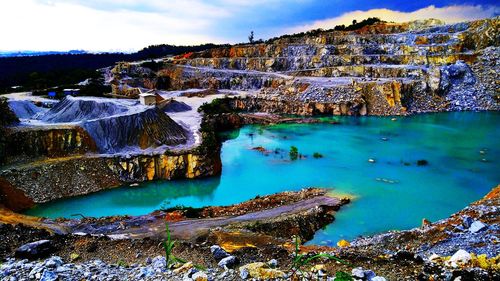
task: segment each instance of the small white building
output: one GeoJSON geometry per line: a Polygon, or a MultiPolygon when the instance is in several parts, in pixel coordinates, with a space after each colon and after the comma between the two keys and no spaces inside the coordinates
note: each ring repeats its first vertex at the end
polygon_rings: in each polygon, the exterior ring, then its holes
{"type": "Polygon", "coordinates": [[[154,105],[156,105],[156,97],[154,94],[150,93],[141,93],[139,96],[140,103],[147,106],[154,105]]]}

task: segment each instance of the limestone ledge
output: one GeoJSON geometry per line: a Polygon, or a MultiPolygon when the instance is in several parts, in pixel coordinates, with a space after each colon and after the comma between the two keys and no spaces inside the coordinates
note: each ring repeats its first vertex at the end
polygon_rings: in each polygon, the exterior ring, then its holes
{"type": "Polygon", "coordinates": [[[8,131],[6,147],[5,149],[9,161],[16,161],[23,157],[38,157],[42,156],[47,157],[64,157],[72,155],[84,154],[88,152],[97,152],[97,148],[95,143],[89,134],[82,128],[78,126],[61,126],[44,128],[36,127],[20,127],[12,128],[8,131]]]}

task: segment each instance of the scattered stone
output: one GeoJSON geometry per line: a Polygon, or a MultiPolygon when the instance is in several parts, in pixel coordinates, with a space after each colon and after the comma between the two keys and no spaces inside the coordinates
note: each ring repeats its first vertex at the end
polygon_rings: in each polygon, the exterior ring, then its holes
{"type": "Polygon", "coordinates": [[[314,265],[313,267],[311,267],[310,271],[316,273],[324,270],[325,269],[325,265],[323,264],[318,264],[314,265]]]}
{"type": "Polygon", "coordinates": [[[63,264],[63,260],[59,257],[57,256],[53,256],[45,261],[45,266],[49,268],[55,268],[62,265],[63,264]]]}
{"type": "Polygon", "coordinates": [[[275,259],[270,259],[272,260],[268,261],[268,264],[270,268],[277,268],[278,266],[278,261],[275,259]]]}
{"type": "Polygon", "coordinates": [[[45,269],[40,278],[40,281],[54,281],[58,279],[58,275],[55,272],[45,269]]]}
{"type": "Polygon", "coordinates": [[[218,266],[224,268],[230,268],[234,267],[237,263],[238,261],[236,257],[234,256],[228,256],[219,261],[218,266]]]}
{"type": "Polygon", "coordinates": [[[208,279],[208,275],[201,271],[197,271],[199,272],[194,273],[191,277],[192,280],[197,281],[207,281],[208,279]]]}
{"type": "Polygon", "coordinates": [[[79,254],[75,253],[71,253],[70,256],[70,260],[73,261],[77,260],[80,256],[79,254]]]}
{"type": "Polygon", "coordinates": [[[402,261],[406,260],[408,261],[423,262],[423,261],[422,257],[411,252],[404,250],[402,250],[397,252],[391,257],[395,260],[402,261]]]}
{"type": "Polygon", "coordinates": [[[250,274],[248,268],[245,268],[241,267],[239,271],[240,273],[240,277],[243,279],[245,279],[249,278],[250,274]]]}
{"type": "Polygon", "coordinates": [[[375,276],[377,277],[373,277],[372,279],[369,279],[369,281],[386,281],[386,278],[379,276],[375,276]]]}
{"type": "Polygon", "coordinates": [[[39,241],[38,241],[26,244],[23,245],[18,248],[15,253],[15,256],[19,258],[25,258],[33,260],[34,259],[42,258],[47,256],[55,251],[55,249],[52,244],[51,240],[41,240],[39,241]]]}
{"type": "Polygon", "coordinates": [[[210,247],[210,250],[214,258],[218,261],[219,261],[229,256],[229,254],[223,249],[219,246],[218,245],[214,245],[210,247]]]}
{"type": "Polygon", "coordinates": [[[254,262],[256,263],[251,263],[243,266],[239,268],[240,273],[240,277],[243,279],[252,278],[264,280],[274,279],[279,278],[283,278],[286,274],[280,270],[274,269],[269,268],[267,264],[262,262],[254,262]]]}
{"type": "Polygon", "coordinates": [[[460,265],[464,265],[470,262],[471,260],[471,256],[467,251],[460,249],[447,261],[448,265],[453,266],[451,267],[456,267],[460,265]]]}
{"type": "Polygon", "coordinates": [[[438,255],[434,253],[435,254],[433,254],[429,257],[429,261],[430,261],[434,262],[440,260],[441,258],[442,257],[438,255]]]}
{"type": "Polygon", "coordinates": [[[422,219],[422,224],[421,228],[425,228],[431,226],[432,222],[431,224],[431,221],[430,221],[425,218],[422,219]]]}
{"type": "Polygon", "coordinates": [[[376,277],[376,274],[371,270],[365,270],[364,273],[364,278],[367,280],[374,280],[372,279],[376,277]]]}
{"type": "Polygon", "coordinates": [[[488,228],[488,226],[480,221],[476,220],[478,221],[474,221],[470,226],[469,230],[471,233],[475,233],[479,232],[488,228]]]}
{"type": "Polygon", "coordinates": [[[464,227],[468,229],[468,227],[469,229],[474,221],[474,219],[469,216],[465,216],[462,223],[464,227]]]}
{"type": "Polygon", "coordinates": [[[153,258],[151,262],[152,267],[155,269],[162,269],[166,268],[166,262],[165,258],[161,256],[156,256],[158,257],[153,258]]]}
{"type": "Polygon", "coordinates": [[[345,247],[349,247],[350,246],[350,242],[346,240],[343,239],[337,242],[337,246],[341,248],[345,247]]]}
{"type": "Polygon", "coordinates": [[[351,273],[352,277],[362,279],[366,276],[365,275],[364,270],[360,267],[358,267],[353,269],[352,269],[351,273]]]}
{"type": "Polygon", "coordinates": [[[188,262],[184,264],[180,267],[173,270],[173,273],[176,274],[184,273],[191,269],[192,267],[193,269],[193,264],[192,262],[188,262]]]}

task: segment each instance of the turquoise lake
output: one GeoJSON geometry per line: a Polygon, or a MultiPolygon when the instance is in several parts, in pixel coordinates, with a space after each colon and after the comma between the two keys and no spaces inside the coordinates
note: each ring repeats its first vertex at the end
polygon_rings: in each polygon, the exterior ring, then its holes
{"type": "Polygon", "coordinates": [[[31,215],[50,217],[70,217],[74,214],[82,214],[86,216],[133,215],[145,214],[157,209],[180,205],[198,207],[210,205],[227,205],[247,200],[259,195],[265,195],[287,190],[298,190],[304,187],[322,187],[332,189],[333,193],[349,195],[354,198],[351,204],[343,207],[336,215],[336,220],[324,229],[319,231],[310,243],[334,245],[340,239],[350,240],[358,236],[420,226],[423,218],[435,221],[446,217],[482,197],[500,182],[500,112],[458,112],[420,115],[393,120],[389,117],[350,117],[324,118],[328,120],[337,120],[341,124],[293,124],[266,126],[252,125],[224,134],[228,139],[223,143],[222,154],[223,171],[220,177],[196,180],[163,181],[143,183],[138,187],[123,187],[93,194],[44,204],[27,211],[31,215]],[[288,150],[294,145],[306,158],[293,161],[289,159],[288,150]],[[251,149],[258,146],[277,152],[267,155],[251,149]],[[428,165],[420,166],[416,164],[418,160],[428,160],[428,165]],[[317,151],[325,157],[317,159],[311,156],[317,151]],[[370,163],[368,159],[374,159],[376,163],[370,163]]]}

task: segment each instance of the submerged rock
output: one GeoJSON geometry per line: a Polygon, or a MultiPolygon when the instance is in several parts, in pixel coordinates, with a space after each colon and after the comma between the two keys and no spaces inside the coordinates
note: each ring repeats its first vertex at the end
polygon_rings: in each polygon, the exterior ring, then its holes
{"type": "Polygon", "coordinates": [[[428,161],[424,159],[419,160],[417,162],[417,166],[424,166],[428,165],[428,161]]]}

